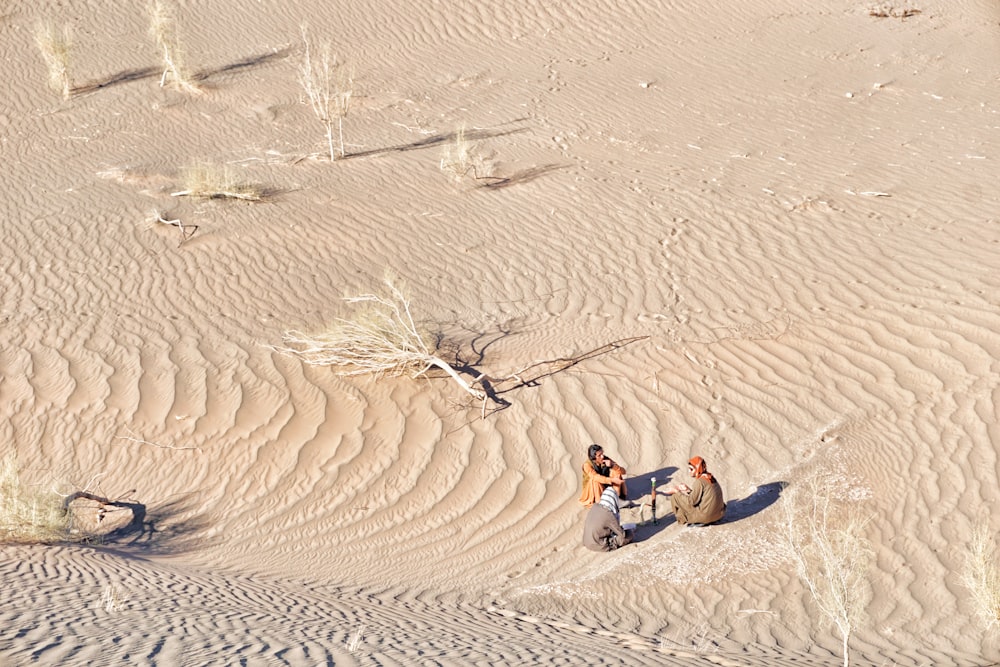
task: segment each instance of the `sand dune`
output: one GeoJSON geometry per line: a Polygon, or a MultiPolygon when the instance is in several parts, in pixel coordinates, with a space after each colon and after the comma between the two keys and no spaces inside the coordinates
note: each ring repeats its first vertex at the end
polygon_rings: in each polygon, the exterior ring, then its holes
{"type": "Polygon", "coordinates": [[[875,552],[866,620],[850,641],[855,664],[984,665],[1000,661],[997,639],[978,620],[959,579],[972,529],[983,521],[996,531],[1000,294],[995,74],[1000,14],[985,2],[907,4],[752,2],[730,7],[676,1],[625,8],[613,3],[179,3],[179,34],[201,95],[159,87],[162,70],[144,7],[92,0],[78,7],[14,4],[0,18],[3,79],[0,281],[0,453],[17,452],[28,483],[128,499],[147,512],[141,529],[116,533],[100,546],[4,546],[1,662],[188,664],[840,664],[840,637],[820,616],[787,557],[781,535],[783,488],[814,468],[836,476],[873,517],[866,534],[875,552]],[[352,312],[340,297],[376,290],[388,267],[407,285],[417,317],[445,336],[475,370],[500,378],[535,364],[599,352],[508,388],[487,413],[441,373],[423,379],[342,377],[275,350],[287,329],[315,331],[352,312]],[[633,490],[648,495],[649,478],[681,480],[688,456],[702,454],[722,481],[730,506],[725,523],[702,531],[677,526],[661,500],[659,525],[640,525],[638,542],[614,554],[592,554],[580,546],[579,465],[591,441],[628,465],[633,490]],[[324,132],[296,79],[303,22],[351,65],[354,103],[344,121],[346,159],[329,163],[324,132]],[[185,167],[224,164],[269,195],[263,204],[178,197],[185,167]],[[73,97],[49,91],[32,32],[40,17],[73,26],[73,97]],[[439,168],[443,151],[463,129],[495,178],[456,180],[439,168]],[[109,585],[129,598],[113,611],[100,604],[109,585]]]}

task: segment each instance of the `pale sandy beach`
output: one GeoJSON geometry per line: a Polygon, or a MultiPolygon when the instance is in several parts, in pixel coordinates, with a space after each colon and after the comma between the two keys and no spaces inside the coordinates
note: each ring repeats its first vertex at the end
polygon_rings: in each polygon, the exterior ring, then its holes
{"type": "MultiPolygon", "coordinates": [[[[841,665],[841,634],[823,616],[797,572],[783,535],[789,491],[809,474],[824,474],[870,519],[861,536],[873,556],[864,578],[865,614],[849,640],[851,665],[978,666],[1000,663],[1000,633],[982,621],[961,578],[974,532],[998,536],[1000,345],[1000,7],[985,0],[874,2],[464,2],[177,1],[175,33],[197,93],[169,85],[145,3],[38,1],[0,6],[0,160],[0,457],[16,453],[26,485],[65,494],[83,490],[121,503],[89,541],[0,546],[0,665],[565,665],[841,665]],[[280,350],[286,330],[317,332],[354,312],[343,297],[378,291],[388,268],[408,291],[414,317],[446,343],[442,351],[465,378],[509,378],[484,405],[438,370],[421,377],[342,376],[280,350]],[[621,520],[639,522],[636,542],[609,554],[581,546],[580,466],[592,442],[626,465],[637,502],[649,497],[650,480],[683,482],[688,457],[705,456],[729,503],[725,521],[702,529],[678,525],[661,496],[655,526],[644,508],[625,509],[621,520]],[[349,110],[328,138],[299,80],[305,22],[316,59],[325,39],[351,76],[349,110]],[[42,19],[72,26],[70,95],[50,89],[34,32],[42,19]],[[178,196],[193,165],[222,167],[263,194],[262,202],[178,196]],[[479,162],[458,178],[445,164],[461,131],[479,162]]],[[[78,525],[95,515],[80,500],[78,525]]]]}

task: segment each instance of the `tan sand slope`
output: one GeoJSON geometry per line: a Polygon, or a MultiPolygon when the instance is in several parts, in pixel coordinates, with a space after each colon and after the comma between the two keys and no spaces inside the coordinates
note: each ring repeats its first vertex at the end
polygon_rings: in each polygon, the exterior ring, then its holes
{"type": "Polygon", "coordinates": [[[4,547],[5,626],[19,629],[0,639],[0,661],[67,664],[128,655],[145,664],[323,663],[587,662],[605,638],[631,664],[689,664],[679,650],[734,664],[837,664],[841,639],[818,615],[780,543],[782,488],[816,467],[837,476],[874,516],[866,535],[875,549],[867,619],[851,640],[852,655],[860,664],[983,665],[1000,660],[1000,646],[978,621],[959,580],[969,537],[997,501],[997,401],[1000,376],[1000,250],[996,76],[1000,15],[992,3],[743,2],[734,7],[692,2],[462,3],[180,2],[178,35],[202,94],[160,88],[160,54],[147,35],[146,7],[94,0],[72,8],[48,0],[0,9],[0,71],[8,85],[0,117],[2,259],[0,302],[0,452],[17,451],[30,481],[127,497],[147,509],[145,530],[108,543],[108,550],[4,547]],[[274,350],[286,329],[316,330],[351,312],[339,297],[376,289],[387,266],[407,283],[416,314],[455,343],[473,369],[500,377],[539,361],[573,357],[618,340],[645,337],[502,394],[510,406],[487,416],[448,379],[342,378],[274,350]],[[580,543],[579,464],[589,443],[603,443],[645,490],[650,476],[678,479],[688,455],[704,455],[731,499],[729,521],[704,532],[683,529],[666,519],[621,553],[591,555],[580,543]],[[324,132],[296,79],[303,21],[353,67],[354,103],[344,121],[346,159],[329,163],[324,132]],[[270,195],[265,204],[177,197],[186,166],[225,164],[270,195]],[[40,17],[73,25],[72,98],[48,90],[32,30],[40,17]],[[497,179],[456,181],[439,168],[442,152],[463,126],[497,179]],[[134,596],[117,616],[92,610],[105,586],[118,582],[134,596]],[[368,627],[363,656],[344,647],[361,625],[368,627]],[[198,227],[188,241],[156,217],[198,227]],[[103,645],[113,625],[122,641],[103,645]]]}

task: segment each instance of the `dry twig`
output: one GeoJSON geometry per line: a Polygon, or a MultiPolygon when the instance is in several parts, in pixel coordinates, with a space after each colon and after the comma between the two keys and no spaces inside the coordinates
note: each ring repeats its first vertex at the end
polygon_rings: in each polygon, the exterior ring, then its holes
{"type": "Polygon", "coordinates": [[[157,210],[155,213],[155,221],[165,225],[177,227],[181,234],[181,240],[178,245],[179,246],[190,239],[200,226],[191,224],[187,225],[183,224],[180,219],[176,219],[172,220],[164,218],[162,214],[157,210]]]}

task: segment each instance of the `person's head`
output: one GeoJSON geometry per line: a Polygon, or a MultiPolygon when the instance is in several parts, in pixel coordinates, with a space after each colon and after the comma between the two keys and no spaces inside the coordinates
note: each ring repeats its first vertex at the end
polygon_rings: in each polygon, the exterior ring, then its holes
{"type": "Polygon", "coordinates": [[[600,445],[596,444],[592,444],[588,449],[588,457],[590,461],[599,464],[603,464],[603,449],[600,445]]]}
{"type": "Polygon", "coordinates": [[[688,463],[688,471],[691,477],[698,477],[707,473],[707,467],[703,458],[699,456],[695,456],[690,459],[688,463]]]}
{"type": "Polygon", "coordinates": [[[620,505],[617,491],[614,488],[610,486],[604,489],[599,502],[600,505],[612,513],[618,519],[620,515],[620,505]]]}

